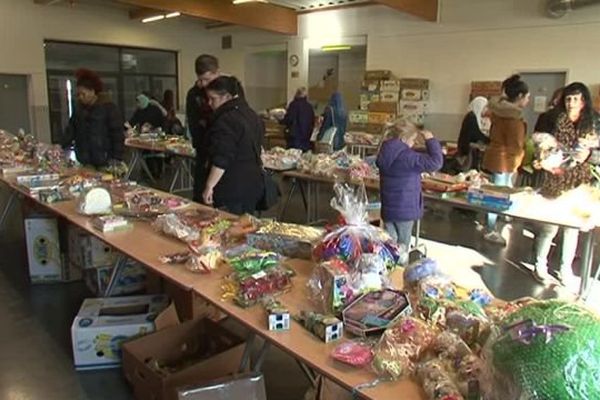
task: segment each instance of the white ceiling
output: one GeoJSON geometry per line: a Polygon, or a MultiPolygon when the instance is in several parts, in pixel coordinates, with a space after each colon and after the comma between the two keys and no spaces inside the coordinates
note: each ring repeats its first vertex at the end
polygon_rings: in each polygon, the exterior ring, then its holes
{"type": "Polygon", "coordinates": [[[367,2],[370,0],[268,0],[269,3],[275,4],[283,6],[292,8],[299,11],[309,10],[320,9],[337,6],[344,6],[367,2]]]}

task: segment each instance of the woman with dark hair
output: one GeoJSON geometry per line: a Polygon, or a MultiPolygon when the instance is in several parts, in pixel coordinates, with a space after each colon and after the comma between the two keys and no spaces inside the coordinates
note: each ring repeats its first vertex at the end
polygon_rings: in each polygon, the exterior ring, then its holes
{"type": "Polygon", "coordinates": [[[329,102],[324,111],[323,116],[323,121],[317,139],[321,141],[326,131],[333,127],[336,127],[336,132],[333,138],[333,150],[335,151],[339,150],[345,146],[344,138],[347,124],[347,113],[343,101],[341,93],[337,92],[334,92],[331,97],[329,102]]]}
{"type": "Polygon", "coordinates": [[[214,111],[214,117],[210,125],[208,133],[210,144],[209,149],[210,169],[202,197],[205,203],[235,214],[251,213],[255,211],[264,189],[260,156],[264,134],[264,126],[262,120],[248,105],[240,95],[240,83],[235,77],[221,76],[209,83],[206,87],[209,103],[214,111]]]}
{"type": "Polygon", "coordinates": [[[537,120],[534,128],[534,132],[538,132],[553,133],[556,123],[556,121],[562,109],[560,105],[564,88],[565,87],[560,88],[555,90],[553,94],[547,111],[540,114],[537,120]]]}
{"type": "Polygon", "coordinates": [[[61,145],[66,148],[73,144],[77,160],[84,165],[100,168],[122,163],[124,148],[124,129],[123,120],[119,111],[115,104],[109,101],[103,93],[103,83],[95,72],[85,69],[81,69],[76,72],[77,105],[66,129],[61,145]]]}
{"type": "MultiPolygon", "coordinates": [[[[523,110],[529,102],[530,94],[527,84],[517,75],[513,75],[502,83],[504,94],[499,100],[493,100],[488,103],[491,121],[490,142],[483,159],[483,168],[492,173],[493,181],[495,185],[512,187],[514,175],[523,160],[526,132],[526,124],[523,119],[523,110]]],[[[487,217],[487,231],[484,235],[485,240],[505,246],[506,242],[496,229],[497,214],[489,213],[487,217]]]]}
{"type": "MultiPolygon", "coordinates": [[[[592,183],[593,178],[588,160],[592,149],[598,146],[597,122],[589,89],[583,83],[575,82],[564,88],[559,107],[561,111],[558,115],[553,132],[558,144],[566,154],[571,154],[572,162],[567,165],[563,164],[560,168],[554,168],[550,171],[543,170],[544,180],[541,190],[542,195],[549,198],[556,198],[565,192],[584,184],[592,183]]],[[[540,231],[536,237],[536,255],[534,277],[544,283],[549,277],[547,270],[547,260],[553,239],[558,232],[558,226],[546,224],[542,226],[540,231]]],[[[563,233],[560,267],[558,273],[558,277],[560,281],[570,287],[574,282],[574,275],[572,271],[572,263],[575,256],[579,231],[573,228],[564,228],[563,233]]]]}

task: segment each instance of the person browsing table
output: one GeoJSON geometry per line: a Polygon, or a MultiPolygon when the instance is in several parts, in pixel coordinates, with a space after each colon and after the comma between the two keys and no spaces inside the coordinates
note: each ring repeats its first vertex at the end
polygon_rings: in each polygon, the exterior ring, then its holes
{"type": "Polygon", "coordinates": [[[401,118],[393,126],[380,148],[376,162],[380,172],[381,214],[385,229],[405,250],[409,250],[414,222],[422,217],[424,207],[421,186],[421,173],[439,170],[443,163],[443,156],[441,144],[430,131],[421,131],[412,123],[401,118]],[[414,149],[415,144],[420,135],[425,142],[426,150],[422,152],[414,149]]]}
{"type": "Polygon", "coordinates": [[[223,209],[234,214],[253,213],[264,191],[264,185],[260,155],[265,130],[262,120],[249,106],[239,93],[239,81],[234,77],[222,76],[212,81],[206,88],[209,102],[214,111],[214,117],[208,132],[210,144],[209,152],[210,166],[202,197],[205,204],[213,205],[217,208],[223,209]]]}

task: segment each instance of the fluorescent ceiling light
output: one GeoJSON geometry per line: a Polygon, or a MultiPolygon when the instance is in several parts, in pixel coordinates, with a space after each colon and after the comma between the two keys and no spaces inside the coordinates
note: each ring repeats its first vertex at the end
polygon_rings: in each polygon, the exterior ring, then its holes
{"type": "Polygon", "coordinates": [[[321,49],[323,51],[340,51],[351,50],[352,48],[351,46],[347,45],[325,45],[327,46],[322,46],[321,49]]]}
{"type": "Polygon", "coordinates": [[[142,23],[147,23],[161,20],[165,18],[165,15],[158,15],[154,16],[142,19],[142,23]]]}
{"type": "Polygon", "coordinates": [[[234,5],[247,3],[258,2],[262,3],[266,3],[269,1],[265,0],[233,0],[233,2],[232,2],[234,5]]]}
{"type": "Polygon", "coordinates": [[[178,17],[182,14],[179,12],[173,12],[165,15],[166,18],[171,18],[178,17]]]}

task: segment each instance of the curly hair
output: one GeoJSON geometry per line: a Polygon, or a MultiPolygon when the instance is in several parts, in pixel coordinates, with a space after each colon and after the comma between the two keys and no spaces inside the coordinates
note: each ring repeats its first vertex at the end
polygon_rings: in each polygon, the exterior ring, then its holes
{"type": "Polygon", "coordinates": [[[103,88],[103,84],[102,81],[97,73],[88,69],[82,68],[75,72],[76,81],[76,86],[81,86],[94,91],[96,93],[102,92],[103,88]]]}

